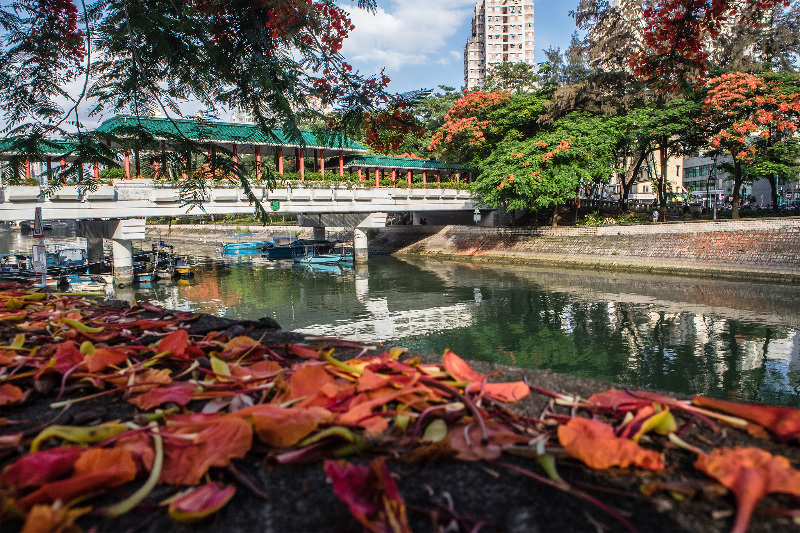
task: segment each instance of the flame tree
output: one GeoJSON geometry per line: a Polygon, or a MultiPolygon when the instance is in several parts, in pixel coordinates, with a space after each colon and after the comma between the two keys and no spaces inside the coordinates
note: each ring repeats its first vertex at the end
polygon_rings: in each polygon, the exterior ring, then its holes
{"type": "MultiPolygon", "coordinates": [[[[739,218],[738,207],[741,187],[745,179],[745,165],[762,162],[769,151],[774,151],[775,147],[786,143],[796,133],[800,119],[800,78],[796,75],[772,76],[757,76],[745,73],[732,73],[709,79],[706,85],[707,92],[703,102],[703,121],[708,129],[714,132],[710,142],[711,147],[729,156],[732,160],[730,165],[733,182],[733,218],[739,218]]],[[[795,175],[798,164],[794,161],[795,175]]]]}

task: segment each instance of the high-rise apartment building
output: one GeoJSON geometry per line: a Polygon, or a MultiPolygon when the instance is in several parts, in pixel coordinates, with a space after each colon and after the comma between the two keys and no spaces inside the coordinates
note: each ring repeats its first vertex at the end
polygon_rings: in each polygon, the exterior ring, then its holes
{"type": "Polygon", "coordinates": [[[480,0],[476,4],[472,20],[472,35],[465,46],[464,57],[464,84],[469,91],[483,86],[488,72],[492,66],[504,62],[523,62],[534,66],[534,0],[480,0]]]}

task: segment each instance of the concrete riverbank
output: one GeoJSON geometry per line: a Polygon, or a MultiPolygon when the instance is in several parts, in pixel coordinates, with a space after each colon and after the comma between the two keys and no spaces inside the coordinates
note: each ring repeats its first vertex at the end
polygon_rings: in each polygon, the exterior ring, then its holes
{"type": "Polygon", "coordinates": [[[576,227],[504,228],[484,228],[464,226],[432,227],[386,227],[370,243],[370,253],[386,253],[465,259],[475,262],[501,262],[675,275],[686,275],[794,283],[800,282],[800,218],[777,218],[732,221],[576,227]]]}
{"type": "MultiPolygon", "coordinates": [[[[766,218],[700,222],[576,227],[496,228],[464,226],[391,226],[369,233],[369,253],[426,256],[482,262],[486,261],[661,274],[702,276],[724,279],[741,279],[800,283],[800,218],[766,218]]],[[[246,239],[261,240],[276,235],[296,235],[311,238],[312,229],[293,226],[183,226],[148,226],[147,236],[182,242],[231,242],[238,238],[229,236],[239,232],[253,233],[246,239]]],[[[341,228],[328,228],[328,237],[346,237],[347,233],[341,228]]]]}

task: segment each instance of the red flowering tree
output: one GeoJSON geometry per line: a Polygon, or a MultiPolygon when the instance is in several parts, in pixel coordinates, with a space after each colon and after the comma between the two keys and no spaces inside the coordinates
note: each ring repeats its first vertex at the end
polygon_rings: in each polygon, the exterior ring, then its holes
{"type": "Polygon", "coordinates": [[[703,102],[703,122],[713,133],[710,143],[712,147],[729,156],[732,160],[731,164],[733,184],[733,218],[739,218],[738,207],[741,187],[745,178],[742,166],[756,162],[759,150],[759,139],[773,138],[777,142],[796,132],[800,121],[800,78],[795,75],[789,78],[790,82],[783,78],[770,79],[745,73],[733,73],[710,79],[706,84],[707,94],[703,102]]]}
{"type": "Polygon", "coordinates": [[[663,89],[672,90],[703,80],[708,70],[709,47],[713,46],[714,39],[730,25],[754,24],[758,25],[765,11],[781,3],[788,6],[790,2],[785,0],[658,0],[644,10],[645,23],[644,38],[641,49],[633,54],[630,64],[637,76],[651,80],[663,89]]]}
{"type": "Polygon", "coordinates": [[[492,112],[502,108],[512,95],[509,91],[484,92],[477,90],[465,92],[464,96],[456,102],[446,114],[444,124],[433,136],[429,148],[446,158],[462,161],[472,161],[491,150],[491,144],[489,140],[501,133],[500,129],[493,119],[492,112]]]}

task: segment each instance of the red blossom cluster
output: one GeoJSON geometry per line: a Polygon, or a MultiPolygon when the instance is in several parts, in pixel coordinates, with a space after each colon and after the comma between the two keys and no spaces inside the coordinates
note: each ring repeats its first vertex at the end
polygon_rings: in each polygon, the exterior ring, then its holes
{"type": "Polygon", "coordinates": [[[34,54],[41,60],[46,58],[54,62],[56,69],[61,70],[66,70],[66,76],[70,79],[83,72],[83,63],[86,53],[84,33],[78,29],[78,9],[72,0],[23,0],[23,5],[32,15],[32,26],[27,37],[28,43],[35,49],[34,54]]]}
{"type": "Polygon", "coordinates": [[[493,124],[491,120],[481,119],[477,116],[486,109],[507,100],[511,94],[507,91],[485,92],[481,91],[469,91],[464,94],[446,114],[444,123],[440,130],[435,133],[429,146],[429,150],[450,153],[449,145],[458,139],[464,139],[469,146],[479,146],[486,141],[485,133],[493,130],[493,124]]]}
{"type": "Polygon", "coordinates": [[[364,120],[365,132],[368,144],[380,153],[396,152],[404,138],[407,134],[424,135],[425,131],[416,121],[414,117],[406,111],[407,105],[402,101],[396,101],[389,107],[372,114],[365,114],[364,120]]]}
{"type": "Polygon", "coordinates": [[[655,80],[662,90],[675,90],[684,83],[703,79],[707,72],[709,55],[706,48],[720,33],[725,21],[735,21],[739,24],[753,23],[756,27],[763,12],[777,5],[782,1],[788,7],[788,0],[746,0],[742,2],[731,0],[659,0],[655,5],[644,10],[646,25],[643,49],[631,56],[630,66],[638,77],[655,80]]]}
{"type": "Polygon", "coordinates": [[[709,89],[703,105],[707,123],[718,130],[711,140],[712,147],[724,149],[739,159],[747,159],[755,155],[756,149],[750,140],[751,136],[769,137],[771,131],[797,131],[800,114],[800,95],[795,93],[784,94],[779,83],[746,73],[730,73],[707,81],[709,89]]]}

